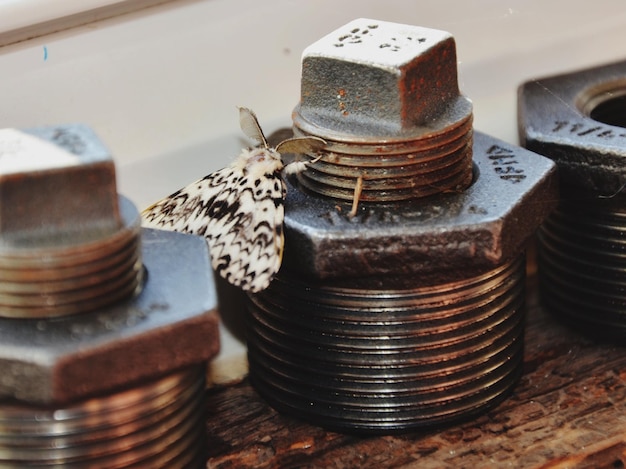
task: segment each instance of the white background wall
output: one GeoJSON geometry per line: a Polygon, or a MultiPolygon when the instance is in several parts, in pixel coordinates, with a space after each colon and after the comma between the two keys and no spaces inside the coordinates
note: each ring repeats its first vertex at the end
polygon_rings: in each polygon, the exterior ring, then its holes
{"type": "Polygon", "coordinates": [[[457,40],[461,90],[475,102],[475,128],[512,142],[517,142],[515,106],[517,86],[527,79],[626,58],[626,9],[620,0],[573,1],[569,0],[480,0],[469,2],[446,0],[263,0],[178,0],[167,4],[0,48],[0,127],[23,127],[80,121],[91,125],[108,145],[117,160],[120,190],[142,206],[198,177],[227,163],[241,145],[235,105],[244,105],[255,109],[268,133],[278,126],[289,125],[290,114],[299,97],[300,55],[304,47],[343,24],[359,16],[448,30],[457,40]]]}
{"type": "MultiPolygon", "coordinates": [[[[516,144],[516,87],[525,80],[626,58],[626,6],[619,0],[574,1],[570,0],[479,0],[468,2],[449,0],[178,0],[169,3],[0,48],[0,127],[27,127],[80,121],[91,125],[109,147],[117,162],[119,191],[132,198],[139,208],[228,163],[243,145],[235,106],[244,105],[256,110],[267,133],[290,122],[290,115],[299,98],[300,54],[307,45],[354,18],[365,17],[447,30],[456,37],[461,91],[474,101],[475,128],[516,144]]],[[[0,0],[0,22],[9,20],[0,0]]]]}

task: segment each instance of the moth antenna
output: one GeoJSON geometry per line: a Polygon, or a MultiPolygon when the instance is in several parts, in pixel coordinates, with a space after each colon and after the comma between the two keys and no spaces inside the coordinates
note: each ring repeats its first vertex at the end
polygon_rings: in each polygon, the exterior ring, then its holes
{"type": "Polygon", "coordinates": [[[294,138],[287,139],[279,143],[276,147],[276,151],[284,153],[312,153],[318,151],[326,145],[326,141],[318,137],[296,137],[294,138]]]}
{"type": "Polygon", "coordinates": [[[239,107],[240,126],[245,135],[254,140],[262,144],[267,149],[269,146],[256,116],[252,110],[244,107],[239,107]]]}

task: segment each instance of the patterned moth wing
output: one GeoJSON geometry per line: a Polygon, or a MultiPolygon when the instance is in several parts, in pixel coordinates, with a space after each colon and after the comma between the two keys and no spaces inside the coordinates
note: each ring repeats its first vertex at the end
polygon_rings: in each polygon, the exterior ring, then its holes
{"type": "MultiPolygon", "coordinates": [[[[208,175],[147,208],[142,214],[144,226],[183,232],[204,236],[208,242],[212,265],[216,272],[230,283],[246,291],[257,292],[266,288],[280,268],[284,243],[283,230],[285,186],[281,173],[284,167],[278,149],[303,153],[315,151],[326,143],[322,140],[314,137],[296,138],[281,142],[275,150],[269,147],[253,112],[245,108],[240,108],[240,121],[242,129],[248,136],[260,142],[263,146],[243,151],[231,165],[208,175]]],[[[299,170],[306,168],[302,162],[297,162],[299,170]]]]}

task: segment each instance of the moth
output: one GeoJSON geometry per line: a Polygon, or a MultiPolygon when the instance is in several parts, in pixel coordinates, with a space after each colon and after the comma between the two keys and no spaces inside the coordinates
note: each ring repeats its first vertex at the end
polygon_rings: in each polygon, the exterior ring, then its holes
{"type": "Polygon", "coordinates": [[[246,291],[259,292],[268,287],[281,265],[284,245],[283,227],[286,187],[283,177],[284,173],[290,174],[305,170],[310,161],[295,161],[287,165],[282,164],[281,153],[313,154],[321,149],[326,143],[323,139],[315,137],[301,137],[284,140],[274,148],[270,147],[254,112],[242,106],[239,110],[240,126],[245,134],[260,145],[251,149],[246,149],[228,166],[212,173],[146,208],[142,213],[144,226],[199,235],[207,238],[213,269],[228,282],[246,291]]]}

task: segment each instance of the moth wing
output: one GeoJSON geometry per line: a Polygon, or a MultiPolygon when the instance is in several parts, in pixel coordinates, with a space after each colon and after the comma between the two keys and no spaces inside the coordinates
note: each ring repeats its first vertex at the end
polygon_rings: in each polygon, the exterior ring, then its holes
{"type": "Polygon", "coordinates": [[[231,172],[228,168],[224,168],[188,185],[165,198],[158,201],[142,211],[142,225],[154,228],[193,234],[204,236],[209,229],[211,221],[208,215],[211,206],[227,198],[228,193],[227,189],[231,182],[229,176],[231,172]]]}
{"type": "Polygon", "coordinates": [[[279,174],[267,174],[254,186],[239,165],[231,165],[187,186],[147,208],[142,213],[144,226],[205,236],[208,243],[213,268],[230,283],[245,290],[255,292],[265,289],[279,269],[282,259],[284,206],[285,186],[279,174]]]}
{"type": "Polygon", "coordinates": [[[285,187],[279,173],[269,173],[259,178],[259,184],[251,184],[240,190],[237,204],[238,206],[231,216],[220,222],[220,234],[209,243],[214,267],[217,272],[230,283],[248,291],[257,292],[267,288],[281,265],[284,242],[283,232],[285,187]]]}
{"type": "Polygon", "coordinates": [[[240,126],[245,135],[259,143],[260,143],[266,148],[270,147],[263,133],[255,113],[250,109],[243,107],[239,107],[240,126]]]}

